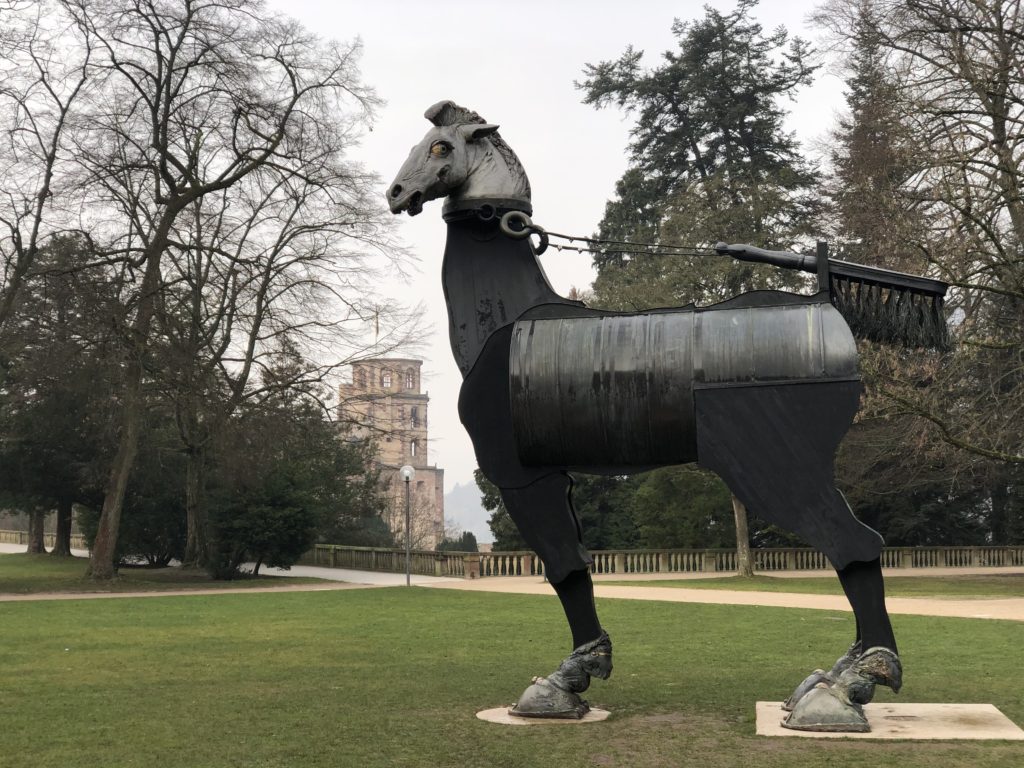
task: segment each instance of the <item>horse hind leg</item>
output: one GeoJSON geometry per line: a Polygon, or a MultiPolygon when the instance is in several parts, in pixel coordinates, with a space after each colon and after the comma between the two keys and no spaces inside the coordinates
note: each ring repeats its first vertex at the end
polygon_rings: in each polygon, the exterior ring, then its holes
{"type": "Polygon", "coordinates": [[[523,717],[581,718],[590,707],[579,695],[588,689],[592,676],[607,680],[612,670],[611,643],[597,616],[589,567],[592,561],[582,543],[581,530],[571,502],[572,479],[566,474],[559,472],[542,477],[524,487],[500,487],[503,502],[525,541],[544,561],[546,574],[560,600],[571,630],[574,649],[553,674],[535,678],[509,713],[523,717]]]}
{"type": "Polygon", "coordinates": [[[902,683],[902,671],[886,607],[880,563],[882,537],[855,518],[841,493],[835,488],[833,466],[835,450],[851,423],[859,402],[859,382],[825,382],[812,384],[764,386],[697,390],[695,401],[697,418],[699,463],[719,474],[735,494],[754,514],[793,532],[824,553],[833,564],[856,617],[857,639],[829,672],[817,670],[799,686],[787,703],[797,709],[788,721],[789,727],[811,730],[868,731],[860,706],[870,700],[877,683],[898,690],[902,683]]]}

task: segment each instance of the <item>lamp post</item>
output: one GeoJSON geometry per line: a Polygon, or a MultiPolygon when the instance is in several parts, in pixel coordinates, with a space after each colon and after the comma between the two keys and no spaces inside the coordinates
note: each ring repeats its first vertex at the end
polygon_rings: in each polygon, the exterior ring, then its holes
{"type": "Polygon", "coordinates": [[[404,481],[405,485],[405,534],[406,556],[406,585],[411,587],[411,516],[410,493],[410,483],[415,475],[415,469],[410,465],[404,465],[400,470],[400,475],[404,481]]]}

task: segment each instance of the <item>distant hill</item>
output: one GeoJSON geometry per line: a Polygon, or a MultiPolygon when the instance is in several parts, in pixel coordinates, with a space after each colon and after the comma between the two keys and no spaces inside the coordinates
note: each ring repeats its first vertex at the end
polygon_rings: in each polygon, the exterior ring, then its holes
{"type": "Polygon", "coordinates": [[[491,514],[481,506],[481,492],[474,482],[465,484],[456,484],[451,491],[444,496],[444,515],[447,520],[452,520],[464,531],[472,532],[476,536],[478,543],[486,543],[493,542],[494,538],[487,522],[491,514]]]}

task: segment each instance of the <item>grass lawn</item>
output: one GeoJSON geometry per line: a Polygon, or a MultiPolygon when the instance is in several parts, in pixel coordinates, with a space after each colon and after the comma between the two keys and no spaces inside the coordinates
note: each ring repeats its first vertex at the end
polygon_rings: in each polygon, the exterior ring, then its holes
{"type": "MultiPolygon", "coordinates": [[[[1024,597],[1024,574],[992,574],[990,575],[912,576],[891,577],[886,580],[886,592],[888,596],[909,597],[955,598],[974,597],[1024,597]]],[[[833,576],[811,577],[779,577],[756,575],[752,578],[730,577],[636,581],[614,581],[600,580],[598,584],[656,587],[784,592],[842,595],[842,590],[837,578],[833,576]]]]}
{"type": "Polygon", "coordinates": [[[320,581],[316,579],[262,576],[255,578],[243,578],[230,581],[213,581],[204,571],[184,570],[177,568],[120,568],[118,578],[108,583],[95,582],[85,577],[88,562],[87,558],[59,558],[48,555],[0,554],[0,594],[25,594],[45,592],[124,592],[277,586],[320,581]]]}
{"type": "MultiPolygon", "coordinates": [[[[1011,768],[1024,764],[1022,743],[866,742],[757,738],[754,734],[754,701],[783,698],[812,667],[829,664],[847,645],[854,630],[849,616],[820,611],[608,600],[598,606],[617,647],[613,679],[596,683],[587,695],[593,704],[613,710],[613,718],[602,724],[513,728],[480,722],[475,711],[512,703],[534,674],[549,673],[569,648],[564,619],[555,598],[411,588],[390,588],[336,592],[173,596],[150,599],[0,603],[0,767],[314,768],[441,767],[561,768],[682,766],[784,768],[934,768],[1011,768]]],[[[994,703],[1016,722],[1024,722],[1024,670],[1015,663],[1024,639],[1024,625],[1012,622],[896,616],[906,675],[901,701],[994,703]]]]}

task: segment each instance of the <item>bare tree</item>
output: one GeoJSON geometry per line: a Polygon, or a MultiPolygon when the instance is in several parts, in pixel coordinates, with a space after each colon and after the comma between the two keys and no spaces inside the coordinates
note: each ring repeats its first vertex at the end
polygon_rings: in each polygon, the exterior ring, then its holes
{"type": "Polygon", "coordinates": [[[355,357],[384,355],[408,341],[415,327],[410,316],[376,298],[377,271],[366,253],[382,252],[391,258],[402,252],[390,243],[380,205],[366,195],[375,179],[340,161],[342,145],[325,144],[323,165],[302,172],[274,167],[259,170],[232,187],[207,196],[183,212],[167,258],[166,287],[161,293],[157,322],[164,364],[156,376],[174,404],[179,433],[187,458],[186,501],[188,528],[185,564],[204,565],[207,551],[203,477],[207,447],[243,402],[258,404],[284,387],[310,388],[310,384],[322,382],[355,357]],[[261,377],[282,344],[300,345],[306,352],[287,377],[261,377]],[[384,330],[370,343],[369,322],[384,330]]]}
{"type": "Polygon", "coordinates": [[[124,0],[58,0],[90,49],[89,74],[97,87],[77,133],[74,152],[81,171],[79,191],[87,203],[81,223],[95,249],[111,262],[119,262],[135,286],[125,307],[125,389],[120,393],[121,419],[118,449],[111,468],[89,568],[93,578],[113,577],[114,551],[126,487],[137,449],[144,406],[144,383],[154,350],[154,321],[169,280],[168,254],[175,245],[176,226],[184,213],[205,197],[227,190],[261,169],[278,169],[289,174],[312,175],[325,161],[323,136],[344,140],[367,119],[375,98],[357,82],[357,45],[323,44],[295,23],[268,13],[262,4],[245,0],[193,0],[128,2],[124,0]]]}
{"type": "MultiPolygon", "coordinates": [[[[436,507],[432,504],[425,491],[419,490],[414,485],[410,489],[409,499],[410,523],[410,540],[412,549],[434,549],[444,536],[444,524],[435,519],[436,507]]],[[[383,468],[381,475],[386,499],[383,514],[383,519],[393,533],[396,544],[400,547],[405,547],[406,536],[405,513],[405,485],[393,468],[383,468]]]]}
{"type": "Polygon", "coordinates": [[[62,167],[67,164],[67,137],[76,107],[86,89],[90,68],[91,47],[52,3],[23,0],[0,0],[0,131],[0,293],[0,339],[13,312],[15,302],[46,238],[61,227],[66,175],[62,167]]]}
{"type": "Polygon", "coordinates": [[[1024,250],[1024,32],[1024,9],[1018,0],[832,0],[817,17],[841,40],[850,40],[867,15],[898,99],[904,135],[914,139],[915,173],[902,181],[897,192],[900,204],[913,210],[921,230],[908,234],[909,245],[931,265],[934,273],[954,286],[951,305],[958,346],[951,356],[923,358],[908,367],[904,362],[878,371],[879,388],[901,411],[924,418],[944,440],[974,456],[1006,465],[1024,465],[1024,250]]]}

